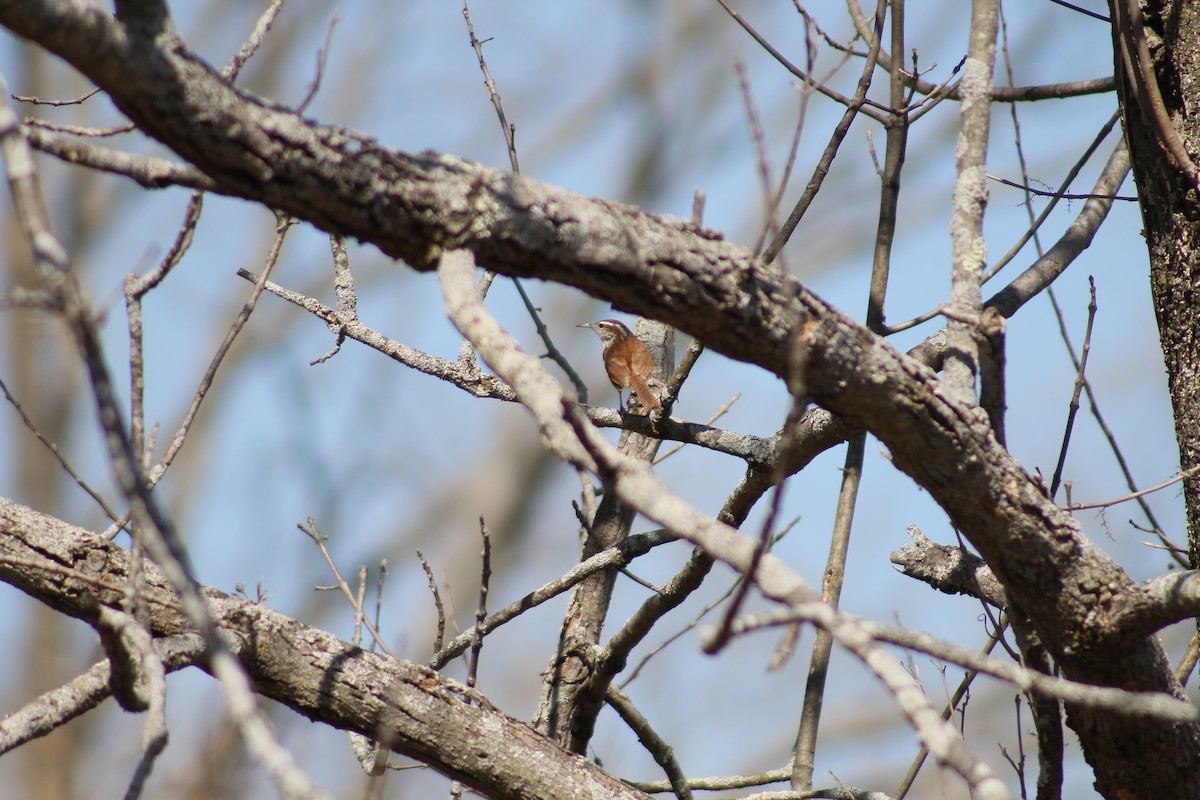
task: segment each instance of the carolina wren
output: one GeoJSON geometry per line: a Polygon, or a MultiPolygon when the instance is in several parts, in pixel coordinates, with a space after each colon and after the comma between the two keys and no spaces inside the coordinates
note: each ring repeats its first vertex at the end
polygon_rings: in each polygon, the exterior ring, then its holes
{"type": "Polygon", "coordinates": [[[619,407],[624,410],[622,392],[626,389],[632,390],[644,410],[661,410],[661,403],[649,386],[648,380],[655,369],[655,364],[646,346],[621,322],[610,318],[599,322],[581,324],[576,326],[593,330],[600,338],[603,344],[603,358],[606,371],[611,382],[618,391],[619,407]]]}

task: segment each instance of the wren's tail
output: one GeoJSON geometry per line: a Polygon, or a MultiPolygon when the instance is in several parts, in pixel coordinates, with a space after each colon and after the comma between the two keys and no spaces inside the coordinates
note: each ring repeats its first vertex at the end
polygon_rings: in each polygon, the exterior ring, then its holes
{"type": "Polygon", "coordinates": [[[650,387],[646,380],[635,374],[631,374],[630,377],[632,385],[631,387],[639,402],[644,410],[661,410],[661,403],[650,387]]]}

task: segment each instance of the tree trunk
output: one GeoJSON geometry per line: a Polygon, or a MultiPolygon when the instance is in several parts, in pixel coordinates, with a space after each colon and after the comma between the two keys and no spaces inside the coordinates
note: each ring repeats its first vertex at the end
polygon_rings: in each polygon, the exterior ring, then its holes
{"type": "MultiPolygon", "coordinates": [[[[1151,3],[1143,15],[1132,0],[1112,0],[1117,74],[1125,126],[1143,216],[1150,261],[1151,287],[1170,392],[1182,470],[1200,464],[1200,260],[1200,199],[1197,195],[1195,164],[1200,155],[1200,98],[1194,87],[1200,78],[1200,7],[1193,3],[1151,3]]],[[[1200,566],[1200,475],[1184,482],[1191,567],[1200,566]]]]}

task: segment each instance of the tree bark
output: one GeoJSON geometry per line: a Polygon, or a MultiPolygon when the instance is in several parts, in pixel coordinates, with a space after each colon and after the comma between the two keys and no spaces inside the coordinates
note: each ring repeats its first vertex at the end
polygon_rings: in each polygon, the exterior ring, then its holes
{"type": "MultiPolygon", "coordinates": [[[[1194,170],[1173,155],[1167,140],[1176,134],[1193,165],[1200,157],[1200,94],[1195,88],[1200,81],[1200,9],[1193,3],[1152,3],[1147,7],[1141,26],[1137,25],[1137,5],[1126,0],[1113,0],[1116,63],[1125,129],[1138,190],[1150,260],[1150,284],[1159,330],[1183,471],[1200,463],[1200,202],[1194,170]],[[1148,90],[1152,80],[1157,91],[1148,90]]],[[[1200,566],[1200,476],[1184,482],[1191,567],[1200,566]]]]}
{"type": "MultiPolygon", "coordinates": [[[[544,798],[647,798],[586,759],[569,753],[522,722],[494,708],[478,693],[423,666],[363,650],[253,602],[208,588],[203,590],[223,633],[247,670],[256,690],[313,720],[378,739],[394,751],[418,759],[490,797],[529,800],[544,798]]],[[[95,624],[100,605],[119,608],[129,577],[129,553],[97,536],[18,504],[0,498],[0,579],[67,615],[95,624]]],[[[191,631],[173,588],[155,564],[147,562],[142,571],[151,632],[159,638],[191,631]]]]}

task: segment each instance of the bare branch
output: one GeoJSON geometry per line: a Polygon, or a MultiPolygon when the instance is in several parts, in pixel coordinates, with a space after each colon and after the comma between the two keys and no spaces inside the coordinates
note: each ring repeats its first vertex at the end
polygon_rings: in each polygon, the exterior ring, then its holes
{"type": "Polygon", "coordinates": [[[674,756],[672,748],[651,726],[633,703],[631,699],[617,688],[610,685],[607,690],[606,701],[630,727],[655,760],[667,774],[672,788],[678,800],[691,800],[692,794],[685,775],[674,756]]]}
{"type": "Polygon", "coordinates": [[[75,138],[49,132],[33,127],[27,127],[26,134],[31,146],[68,163],[76,164],[100,171],[128,177],[143,187],[150,189],[161,189],[170,186],[180,186],[200,190],[214,189],[214,183],[195,168],[173,163],[164,159],[134,155],[88,143],[75,138]]]}
{"type": "MultiPolygon", "coordinates": [[[[568,753],[533,731],[529,726],[497,710],[478,693],[427,668],[353,647],[328,633],[241,598],[204,586],[202,590],[221,626],[223,640],[246,665],[257,691],[316,721],[376,738],[383,730],[393,751],[412,756],[500,800],[520,800],[531,797],[556,797],[565,800],[604,797],[614,800],[645,800],[645,795],[604,772],[590,761],[568,753]]],[[[0,579],[72,616],[90,620],[96,605],[118,606],[122,596],[121,588],[63,592],[64,583],[56,570],[39,568],[47,551],[88,575],[100,570],[118,585],[128,577],[129,559],[127,552],[81,529],[0,498],[0,579]]],[[[191,630],[190,620],[177,609],[156,605],[149,621],[152,633],[161,636],[191,630]]],[[[156,565],[147,562],[145,573],[147,591],[177,596],[171,583],[156,565]]],[[[214,668],[207,660],[200,663],[207,672],[214,668]]]]}
{"type": "Polygon", "coordinates": [[[797,621],[811,622],[822,627],[829,626],[857,639],[891,644],[919,652],[1013,683],[1023,691],[1038,693],[1080,706],[1103,709],[1129,717],[1146,717],[1171,722],[1200,722],[1200,709],[1188,702],[1160,692],[1131,692],[1120,687],[1087,685],[1058,678],[1005,661],[980,655],[976,651],[939,640],[935,637],[904,628],[857,620],[834,611],[823,603],[802,603],[789,610],[740,620],[735,633],[740,634],[766,627],[789,625],[797,621]]]}
{"type": "Polygon", "coordinates": [[[525,612],[569,590],[589,575],[601,570],[622,567],[659,545],[674,541],[676,537],[661,531],[631,536],[609,549],[597,554],[575,566],[561,577],[528,594],[493,614],[482,622],[463,632],[447,645],[439,650],[426,664],[433,669],[440,669],[468,648],[476,635],[485,636],[525,612]]]}
{"type": "Polygon", "coordinates": [[[1140,498],[1185,480],[1200,472],[1200,465],[1195,465],[1190,468],[1169,479],[1140,490],[1112,499],[1088,503],[1074,503],[1065,509],[1069,511],[1097,508],[1105,508],[1140,498]]]}
{"type": "MultiPolygon", "coordinates": [[[[97,706],[112,694],[110,679],[112,670],[109,660],[104,660],[92,666],[89,670],[65,685],[50,691],[26,703],[22,708],[8,714],[0,731],[0,756],[35,738],[47,735],[57,728],[97,706]]],[[[154,645],[166,670],[172,672],[195,664],[204,652],[203,638],[195,634],[178,634],[154,640],[154,645]]],[[[10,566],[17,567],[12,561],[5,559],[10,566]]],[[[26,566],[38,563],[26,561],[26,566]]]]}

